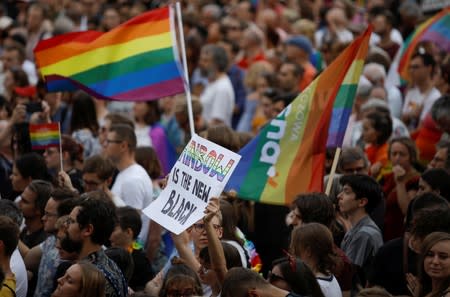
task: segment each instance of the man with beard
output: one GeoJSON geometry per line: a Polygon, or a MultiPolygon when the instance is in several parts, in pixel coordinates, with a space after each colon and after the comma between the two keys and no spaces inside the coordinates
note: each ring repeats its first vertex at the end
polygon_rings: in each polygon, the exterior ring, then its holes
{"type": "Polygon", "coordinates": [[[59,188],[53,191],[50,198],[47,202],[42,220],[44,224],[44,231],[49,235],[45,241],[29,250],[24,260],[28,270],[40,272],[33,275],[33,279],[37,280],[36,290],[35,291],[34,296],[39,297],[50,297],[53,290],[53,280],[60,261],[58,250],[56,247],[56,222],[59,217],[69,214],[73,207],[73,199],[79,195],[67,189],[59,188]]]}
{"type": "Polygon", "coordinates": [[[223,123],[231,127],[231,123],[235,102],[235,97],[232,84],[226,72],[228,65],[228,60],[227,55],[224,49],[215,45],[210,44],[204,46],[201,51],[199,63],[199,68],[201,73],[208,78],[208,84],[202,93],[200,98],[203,108],[202,116],[209,126],[219,125],[223,123]]]}
{"type": "Polygon", "coordinates": [[[78,260],[87,260],[96,266],[104,275],[106,279],[106,297],[123,297],[127,296],[127,283],[121,271],[118,267],[103,251],[102,247],[108,240],[117,223],[117,217],[114,204],[104,192],[100,191],[96,191],[82,195],[74,209],[71,212],[67,221],[67,236],[74,244],[79,252],[79,256],[78,260]]]}
{"type": "Polygon", "coordinates": [[[52,185],[48,182],[41,180],[33,180],[25,189],[21,195],[18,205],[23,214],[25,221],[25,226],[20,235],[19,249],[22,255],[25,256],[29,249],[37,245],[46,239],[47,234],[44,230],[44,225],[42,221],[42,217],[45,212],[45,207],[52,191],[52,185]]]}

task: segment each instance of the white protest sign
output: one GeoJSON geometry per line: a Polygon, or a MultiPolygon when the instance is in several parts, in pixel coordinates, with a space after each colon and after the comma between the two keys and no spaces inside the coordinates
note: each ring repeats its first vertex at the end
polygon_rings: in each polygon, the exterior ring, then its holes
{"type": "Polygon", "coordinates": [[[146,208],[143,211],[149,218],[175,234],[179,234],[195,223],[204,216],[204,212],[210,197],[219,197],[232,173],[236,167],[241,157],[237,154],[226,149],[197,135],[194,135],[180,156],[169,174],[167,186],[161,193],[157,199],[146,208]]]}

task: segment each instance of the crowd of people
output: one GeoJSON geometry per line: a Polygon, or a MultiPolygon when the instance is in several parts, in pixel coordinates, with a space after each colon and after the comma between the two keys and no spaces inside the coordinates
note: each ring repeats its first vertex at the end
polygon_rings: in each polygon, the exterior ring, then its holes
{"type": "Polygon", "coordinates": [[[27,297],[222,296],[226,297],[259,296],[301,297],[384,296],[450,296],[450,53],[438,43],[423,40],[416,45],[401,85],[396,85],[392,79],[398,72],[394,62],[408,38],[420,24],[443,7],[426,5],[427,1],[405,0],[341,0],[281,1],[211,0],[181,1],[195,133],[236,153],[303,91],[370,23],[373,27],[369,52],[362,70],[336,173],[330,174],[335,149],[327,149],[324,182],[332,184],[330,193],[298,193],[291,205],[279,206],[249,202],[226,192],[210,199],[204,217],[179,235],[172,234],[141,212],[156,199],[165,185],[165,178],[191,136],[186,95],[180,95],[140,103],[99,100],[82,91],[48,92],[35,62],[33,50],[40,40],[66,33],[89,30],[107,32],[139,14],[175,2],[140,0],[21,1],[5,0],[0,5],[0,296],[27,297]],[[28,124],[59,122],[61,131],[60,146],[33,151],[28,124]]]}

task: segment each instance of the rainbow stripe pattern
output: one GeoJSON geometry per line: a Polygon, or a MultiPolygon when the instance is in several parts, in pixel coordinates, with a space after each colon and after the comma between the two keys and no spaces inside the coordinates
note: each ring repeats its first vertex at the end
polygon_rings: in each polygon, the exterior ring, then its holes
{"type": "Polygon", "coordinates": [[[71,91],[80,88],[99,99],[127,101],[147,101],[184,92],[184,85],[175,49],[172,26],[173,14],[171,7],[166,7],[161,9],[153,10],[136,17],[106,33],[91,31],[69,33],[46,40],[41,41],[37,46],[34,51],[37,64],[45,80],[49,91],[71,91]]]}
{"type": "Polygon", "coordinates": [[[59,147],[60,143],[60,132],[59,123],[49,123],[45,124],[30,124],[29,127],[32,149],[35,150],[41,150],[45,149],[49,147],[59,147]]]}
{"type": "Polygon", "coordinates": [[[447,7],[420,25],[405,41],[401,51],[401,56],[398,68],[401,78],[407,81],[410,79],[408,70],[410,61],[417,49],[418,44],[423,41],[432,41],[445,52],[450,52],[450,7],[447,7]]]}
{"type": "Polygon", "coordinates": [[[328,67],[287,107],[280,114],[261,130],[257,136],[239,152],[242,158],[227,184],[226,190],[236,192],[237,197],[269,204],[289,205],[298,193],[322,190],[326,146],[328,139],[328,133],[332,116],[337,114],[338,107],[345,109],[353,103],[353,98],[343,98],[347,96],[354,96],[368,49],[369,39],[373,28],[369,27],[361,36],[354,40],[340,56],[328,67]]]}

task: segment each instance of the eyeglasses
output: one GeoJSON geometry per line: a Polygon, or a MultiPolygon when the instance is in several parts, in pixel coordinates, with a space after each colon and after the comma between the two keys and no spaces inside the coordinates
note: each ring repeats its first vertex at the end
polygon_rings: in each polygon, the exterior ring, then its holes
{"type": "Polygon", "coordinates": [[[121,143],[124,141],[122,140],[115,140],[107,139],[105,140],[107,144],[115,143],[119,144],[117,143],[121,143]]]}
{"type": "MultiPolygon", "coordinates": [[[[194,229],[198,232],[203,232],[205,229],[205,224],[203,223],[198,223],[200,224],[195,224],[193,225],[194,229]]],[[[214,224],[213,225],[213,226],[215,230],[219,230],[221,227],[220,225],[214,224]]]]}
{"type": "Polygon", "coordinates": [[[360,173],[366,169],[365,167],[361,166],[362,167],[347,168],[343,168],[342,170],[345,174],[349,174],[360,173]]]}

